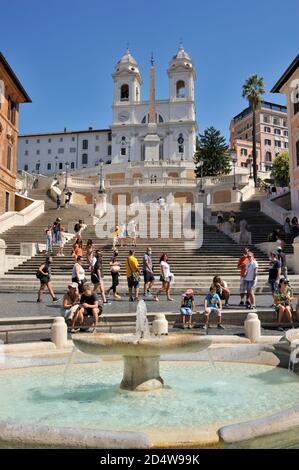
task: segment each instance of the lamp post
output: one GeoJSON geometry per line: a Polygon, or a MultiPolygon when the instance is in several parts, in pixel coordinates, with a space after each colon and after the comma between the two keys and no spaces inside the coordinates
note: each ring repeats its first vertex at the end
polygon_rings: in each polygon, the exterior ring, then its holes
{"type": "Polygon", "coordinates": [[[236,171],[237,155],[234,149],[232,149],[230,153],[233,166],[233,173],[234,177],[233,188],[231,189],[235,190],[237,189],[236,186],[236,171]]]}
{"type": "Polygon", "coordinates": [[[102,159],[99,160],[100,166],[100,174],[99,172],[100,180],[100,185],[98,191],[99,194],[103,194],[105,191],[103,184],[103,165],[104,163],[102,159]]]}
{"type": "Polygon", "coordinates": [[[68,180],[68,174],[69,162],[67,162],[69,161],[65,162],[66,173],[65,174],[65,184],[64,191],[67,191],[68,185],[67,186],[68,180]]]}
{"type": "Polygon", "coordinates": [[[200,168],[200,187],[199,191],[202,195],[205,191],[203,188],[203,165],[204,163],[202,159],[200,159],[198,163],[198,165],[200,168]]]}
{"type": "Polygon", "coordinates": [[[250,172],[249,177],[251,179],[253,178],[252,171],[252,158],[250,155],[247,161],[249,165],[250,172]]]}
{"type": "Polygon", "coordinates": [[[57,179],[58,162],[58,156],[55,156],[55,173],[54,178],[57,179]]]}
{"type": "Polygon", "coordinates": [[[130,139],[127,144],[128,150],[128,163],[132,162],[131,161],[131,146],[130,139]]]}

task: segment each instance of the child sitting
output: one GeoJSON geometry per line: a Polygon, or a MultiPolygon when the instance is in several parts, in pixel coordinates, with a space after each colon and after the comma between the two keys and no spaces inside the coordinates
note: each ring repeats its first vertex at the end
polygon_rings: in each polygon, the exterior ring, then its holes
{"type": "Polygon", "coordinates": [[[182,317],[183,324],[183,328],[186,328],[186,319],[188,319],[187,324],[188,322],[188,328],[191,329],[192,325],[192,312],[195,312],[195,302],[192,289],[188,288],[182,297],[182,302],[180,310],[182,317]]]}
{"type": "Polygon", "coordinates": [[[209,321],[209,318],[210,314],[214,314],[217,316],[218,328],[224,329],[223,325],[221,323],[221,318],[222,302],[218,294],[217,295],[217,290],[216,286],[212,286],[211,285],[209,294],[206,295],[204,301],[204,324],[205,322],[203,329],[207,330],[209,321]]]}

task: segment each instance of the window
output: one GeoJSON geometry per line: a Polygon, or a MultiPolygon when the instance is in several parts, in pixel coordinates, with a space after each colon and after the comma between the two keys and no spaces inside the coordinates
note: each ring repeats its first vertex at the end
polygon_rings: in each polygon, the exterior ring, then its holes
{"type": "Polygon", "coordinates": [[[29,153],[27,149],[25,152],[25,155],[28,155],[29,153]]]}
{"type": "Polygon", "coordinates": [[[286,127],[287,127],[287,121],[285,120],[283,120],[283,126],[286,127]]]}
{"type": "Polygon", "coordinates": [[[85,138],[82,142],[82,148],[83,150],[87,150],[88,148],[88,140],[86,139],[85,138]]]}
{"type": "Polygon", "coordinates": [[[76,147],[70,147],[70,153],[75,153],[76,151],[76,147]]]}
{"type": "Polygon", "coordinates": [[[24,171],[28,171],[28,164],[25,164],[24,167],[24,171]]]}
{"type": "Polygon", "coordinates": [[[74,142],[75,141],[75,137],[72,137],[72,141],[74,142]]]}
{"type": "Polygon", "coordinates": [[[271,140],[267,139],[265,139],[264,142],[265,145],[271,145],[271,140]]]}
{"type": "Polygon", "coordinates": [[[51,154],[52,153],[50,148],[49,150],[48,148],[48,154],[51,154]]]}
{"type": "Polygon", "coordinates": [[[63,168],[63,163],[60,162],[59,165],[59,170],[62,170],[63,168]]]}
{"type": "Polygon", "coordinates": [[[296,155],[297,165],[299,168],[299,139],[296,143],[296,155]]]}
{"type": "Polygon", "coordinates": [[[186,90],[185,86],[185,82],[183,80],[179,80],[176,84],[176,97],[179,98],[185,98],[186,90]]]}
{"type": "Polygon", "coordinates": [[[39,173],[40,167],[40,162],[36,163],[36,164],[35,168],[38,173],[39,173]]]}
{"type": "Polygon", "coordinates": [[[112,152],[112,146],[110,145],[108,145],[107,150],[107,155],[110,156],[111,156],[112,152]]]}
{"type": "Polygon", "coordinates": [[[126,155],[126,147],[122,146],[124,147],[121,147],[121,155],[124,156],[126,155]]]}
{"type": "Polygon", "coordinates": [[[268,127],[265,126],[264,128],[264,132],[271,133],[271,129],[272,128],[268,127]]]}
{"type": "Polygon", "coordinates": [[[40,139],[38,139],[37,138],[36,143],[40,143],[40,139]]]}
{"type": "Polygon", "coordinates": [[[275,146],[277,147],[281,147],[281,141],[279,141],[275,140],[275,146]]]}
{"type": "Polygon", "coordinates": [[[184,152],[184,140],[183,135],[184,134],[180,133],[177,140],[178,144],[178,152],[181,154],[185,153],[184,152]]]}
{"type": "Polygon", "coordinates": [[[269,152],[266,152],[265,157],[265,161],[267,162],[271,162],[272,160],[272,156],[271,152],[267,151],[269,152]]]}
{"type": "Polygon", "coordinates": [[[10,98],[12,97],[8,97],[8,111],[7,116],[10,122],[14,125],[16,121],[16,116],[17,104],[10,98]]]}
{"type": "Polygon", "coordinates": [[[96,135],[95,138],[97,140],[99,140],[99,135],[96,135]]]}
{"type": "Polygon", "coordinates": [[[108,141],[112,141],[112,134],[110,131],[108,134],[108,141]]]}
{"type": "Polygon", "coordinates": [[[36,155],[40,155],[40,150],[36,150],[36,155]]]}
{"type": "Polygon", "coordinates": [[[75,168],[75,163],[73,162],[71,162],[71,167],[70,165],[71,169],[73,169],[75,168]]]}
{"type": "Polygon", "coordinates": [[[64,153],[64,148],[58,148],[58,153],[60,154],[64,153]]]}
{"type": "Polygon", "coordinates": [[[60,142],[63,142],[63,137],[60,137],[60,142]]]}
{"type": "Polygon", "coordinates": [[[266,123],[270,123],[270,116],[266,115],[263,115],[263,121],[266,123]]]}
{"type": "Polygon", "coordinates": [[[164,156],[164,147],[163,142],[164,141],[160,142],[159,147],[159,160],[163,160],[164,156]]]}
{"type": "Polygon", "coordinates": [[[284,144],[284,148],[288,148],[289,146],[288,142],[285,142],[284,144]]]}
{"type": "Polygon", "coordinates": [[[129,98],[129,86],[127,84],[123,84],[121,87],[120,96],[121,101],[127,101],[129,98]]]}
{"type": "Polygon", "coordinates": [[[47,170],[51,170],[51,163],[48,163],[47,166],[47,170]]]}
{"type": "Polygon", "coordinates": [[[51,138],[48,138],[48,143],[51,143],[51,138]]]}
{"type": "Polygon", "coordinates": [[[281,130],[280,129],[276,129],[275,127],[274,132],[276,135],[281,135],[281,130]]]}
{"type": "Polygon", "coordinates": [[[158,121],[159,123],[163,123],[164,121],[163,117],[159,114],[158,117],[158,121]]]}
{"type": "Polygon", "coordinates": [[[11,170],[12,168],[12,147],[9,145],[8,144],[7,151],[7,159],[6,166],[8,170],[11,170]]]}
{"type": "Polygon", "coordinates": [[[95,151],[98,152],[99,152],[99,146],[97,146],[99,145],[95,146],[95,151]]]}
{"type": "Polygon", "coordinates": [[[283,132],[284,136],[288,136],[288,131],[284,130],[286,131],[283,132]]]}
{"type": "Polygon", "coordinates": [[[246,150],[248,149],[242,148],[241,149],[241,155],[246,156],[247,156],[248,151],[246,150]]]}
{"type": "Polygon", "coordinates": [[[273,124],[276,125],[280,125],[280,119],[276,117],[274,117],[273,120],[273,124]]]}
{"type": "Polygon", "coordinates": [[[144,116],[141,122],[142,124],[146,123],[147,116],[144,116]]]}
{"type": "Polygon", "coordinates": [[[294,106],[293,111],[294,111],[294,115],[298,113],[299,111],[299,87],[297,84],[297,86],[294,90],[294,91],[291,96],[293,98],[294,102],[294,106]]]}
{"type": "Polygon", "coordinates": [[[88,154],[82,154],[82,164],[84,165],[88,164],[88,154]]]}
{"type": "Polygon", "coordinates": [[[25,141],[25,142],[27,145],[29,141],[28,140],[27,138],[25,141]]]}

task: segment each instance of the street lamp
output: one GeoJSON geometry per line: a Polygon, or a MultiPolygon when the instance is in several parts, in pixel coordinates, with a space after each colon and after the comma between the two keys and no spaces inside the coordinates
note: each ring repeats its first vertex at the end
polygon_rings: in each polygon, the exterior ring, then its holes
{"type": "Polygon", "coordinates": [[[203,165],[204,163],[202,159],[200,159],[198,163],[198,165],[200,169],[200,187],[199,191],[202,195],[205,191],[203,188],[203,165]]]}
{"type": "Polygon", "coordinates": [[[235,190],[237,189],[236,186],[236,171],[237,155],[234,149],[232,149],[230,153],[233,166],[233,170],[234,178],[233,188],[231,189],[235,190]]]}
{"type": "Polygon", "coordinates": [[[68,184],[67,186],[68,180],[68,171],[69,165],[70,165],[68,161],[66,162],[65,163],[66,170],[65,177],[65,184],[64,191],[67,191],[68,187],[67,189],[68,184]]]}
{"type": "Polygon", "coordinates": [[[55,173],[54,178],[57,179],[58,162],[58,156],[55,156],[55,173]]]}
{"type": "Polygon", "coordinates": [[[128,163],[132,162],[131,161],[131,150],[130,139],[127,144],[128,150],[128,163]]]}
{"type": "Polygon", "coordinates": [[[100,174],[99,172],[100,180],[100,184],[99,188],[98,193],[101,194],[105,193],[105,191],[103,183],[103,165],[104,163],[102,159],[99,160],[100,166],[100,174]]]}
{"type": "Polygon", "coordinates": [[[252,158],[250,155],[247,160],[247,162],[249,165],[250,172],[249,177],[251,179],[253,178],[252,171],[252,158]]]}

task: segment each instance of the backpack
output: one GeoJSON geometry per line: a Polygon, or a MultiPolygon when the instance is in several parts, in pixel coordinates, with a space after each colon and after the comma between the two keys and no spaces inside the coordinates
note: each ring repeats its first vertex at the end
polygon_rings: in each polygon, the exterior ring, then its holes
{"type": "Polygon", "coordinates": [[[79,232],[80,228],[80,224],[78,223],[76,223],[74,227],[74,231],[77,232],[79,232]]]}

